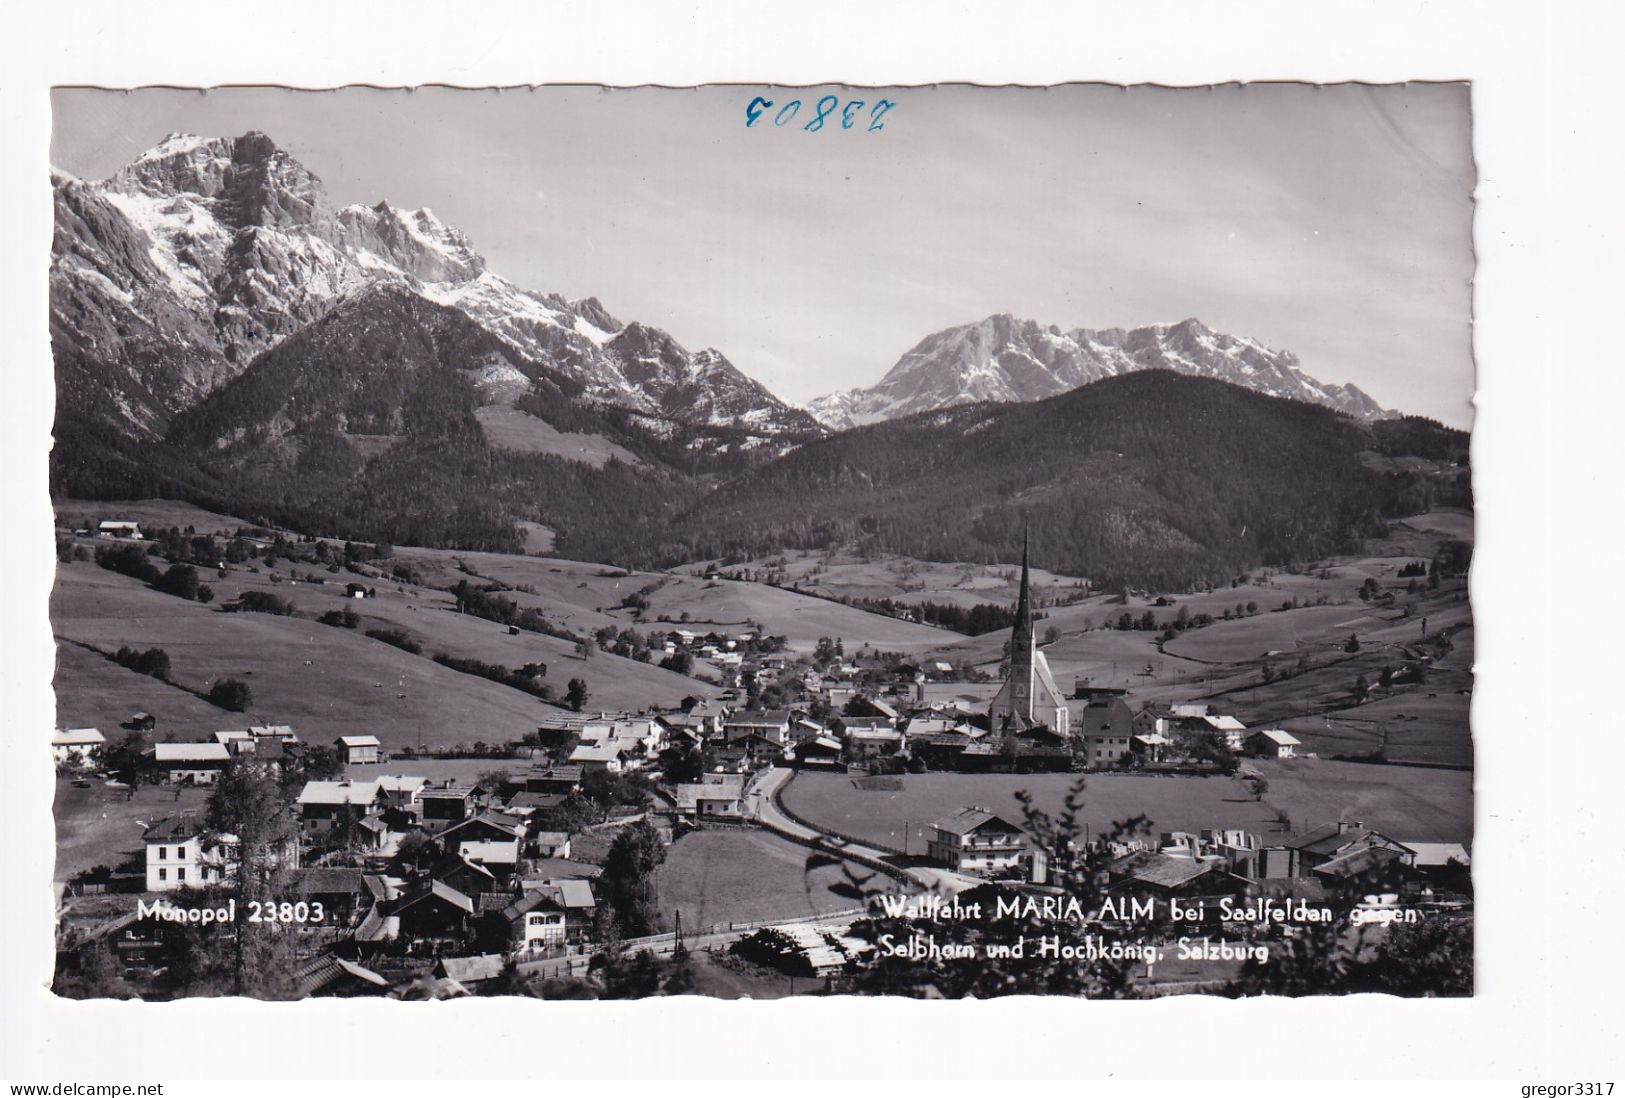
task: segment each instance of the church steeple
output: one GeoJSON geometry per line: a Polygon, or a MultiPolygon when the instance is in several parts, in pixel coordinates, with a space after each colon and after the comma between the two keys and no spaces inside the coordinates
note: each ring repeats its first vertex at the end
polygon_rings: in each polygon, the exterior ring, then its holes
{"type": "Polygon", "coordinates": [[[1033,644],[1033,622],[1030,598],[1029,543],[1027,530],[1024,523],[1022,565],[1015,623],[1012,638],[1012,658],[1018,658],[1018,653],[1031,651],[1033,644]]]}

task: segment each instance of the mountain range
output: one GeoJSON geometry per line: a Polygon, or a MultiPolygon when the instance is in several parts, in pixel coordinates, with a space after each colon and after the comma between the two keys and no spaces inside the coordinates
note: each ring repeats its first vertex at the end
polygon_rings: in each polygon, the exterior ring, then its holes
{"type": "Polygon", "coordinates": [[[516,356],[545,365],[576,384],[578,397],[681,423],[738,428],[770,435],[819,430],[808,415],[774,396],[712,348],[691,352],[662,330],[616,319],[595,299],[575,300],[524,290],[491,270],[466,237],[427,208],[408,210],[387,203],[333,207],[319,178],[262,133],[251,132],[232,139],[173,134],[113,176],[93,183],[55,172],[56,227],[51,274],[51,319],[60,390],[74,406],[134,437],[161,438],[172,418],[246,371],[254,360],[353,296],[385,283],[461,313],[502,341],[516,356]]]}
{"type": "Polygon", "coordinates": [[[876,385],[828,395],[809,403],[808,410],[829,428],[841,429],[967,403],[1031,401],[1053,396],[1092,382],[1141,370],[1156,369],[1225,381],[1256,392],[1322,405],[1364,421],[1393,416],[1357,387],[1321,383],[1304,373],[1292,352],[1273,350],[1256,341],[1216,332],[1192,317],[1177,324],[1136,328],[1068,331],[999,313],[984,320],[934,333],[906,353],[876,385]]]}
{"type": "Polygon", "coordinates": [[[1172,584],[1216,582],[1246,566],[1338,552],[1397,516],[1440,502],[1467,503],[1464,435],[1423,419],[1394,419],[1356,388],[1315,383],[1291,355],[1187,321],[1170,327],[1069,334],[1003,315],[927,337],[874,387],[818,402],[818,418],[779,399],[711,349],[690,351],[662,329],[613,317],[599,301],[526,291],[492,271],[467,238],[426,209],[331,204],[319,179],[261,133],[218,140],[175,134],[105,181],[54,174],[57,217],[49,297],[58,397],[51,489],[58,497],[187,499],[216,510],[332,537],[521,552],[532,524],[547,526],[559,555],[643,567],[852,543],[940,560],[1011,560],[1020,523],[1033,526],[1035,563],[1091,578],[1172,584]]]}

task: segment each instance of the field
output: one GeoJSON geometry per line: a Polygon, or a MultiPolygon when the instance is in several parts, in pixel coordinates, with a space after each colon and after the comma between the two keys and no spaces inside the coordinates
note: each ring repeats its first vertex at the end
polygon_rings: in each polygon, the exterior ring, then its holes
{"type": "MultiPolygon", "coordinates": [[[[1088,775],[1082,817],[1091,835],[1099,835],[1115,822],[1144,813],[1156,832],[1240,827],[1264,837],[1278,832],[1276,808],[1287,813],[1297,831],[1345,817],[1391,833],[1400,840],[1470,842],[1472,832],[1471,777],[1466,772],[1304,759],[1254,764],[1267,776],[1270,785],[1264,803],[1256,802],[1240,782],[1224,778],[1171,777],[1103,773],[1088,775]]],[[[972,804],[1004,814],[1013,822],[1021,822],[1015,792],[1030,791],[1038,808],[1056,814],[1076,774],[927,774],[906,776],[901,792],[862,791],[845,775],[805,772],[782,794],[785,805],[807,820],[862,838],[902,848],[906,827],[910,853],[923,854],[929,824],[972,804]]]]}
{"type": "Polygon", "coordinates": [[[127,799],[126,790],[111,790],[98,782],[89,788],[78,788],[64,780],[57,781],[53,810],[56,829],[56,880],[66,880],[102,864],[114,869],[133,858],[139,860],[144,852],[144,826],[183,812],[204,813],[209,793],[204,788],[181,788],[177,797],[175,788],[146,785],[138,786],[133,799],[127,799]]]}
{"type": "MultiPolygon", "coordinates": [[[[754,830],[720,829],[691,832],[671,846],[657,879],[659,906],[669,923],[674,911],[681,911],[685,931],[694,932],[708,925],[776,919],[790,919],[862,906],[848,883],[843,864],[770,834],[754,830]]],[[[874,880],[872,871],[853,865],[849,870],[872,888],[888,886],[886,879],[874,880]]]]}
{"type": "Polygon", "coordinates": [[[630,464],[642,464],[634,454],[601,435],[564,432],[543,420],[509,406],[489,405],[479,409],[475,415],[492,446],[527,453],[546,453],[600,467],[606,464],[612,457],[630,464]]]}

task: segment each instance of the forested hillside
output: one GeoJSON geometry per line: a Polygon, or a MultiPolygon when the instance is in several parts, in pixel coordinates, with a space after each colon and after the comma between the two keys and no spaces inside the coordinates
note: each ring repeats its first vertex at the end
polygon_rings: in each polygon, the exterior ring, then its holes
{"type": "Polygon", "coordinates": [[[1459,500],[1457,483],[1420,472],[1380,473],[1362,463],[1361,452],[1414,446],[1455,453],[1465,436],[1419,419],[1373,428],[1321,407],[1252,393],[1222,382],[1150,371],[1102,381],[1035,404],[974,405],[861,428],[810,445],[720,488],[677,521],[675,532],[687,558],[754,557],[785,547],[814,548],[850,542],[925,559],[993,562],[1018,559],[1024,523],[1031,527],[1035,563],[1102,582],[1173,587],[1224,580],[1257,564],[1310,559],[1351,549],[1362,536],[1382,533],[1385,517],[1459,500]]]}

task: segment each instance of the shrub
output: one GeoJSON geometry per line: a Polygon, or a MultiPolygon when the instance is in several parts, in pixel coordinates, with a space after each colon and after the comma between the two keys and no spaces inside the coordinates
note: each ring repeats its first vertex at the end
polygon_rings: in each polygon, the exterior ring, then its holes
{"type": "Polygon", "coordinates": [[[244,712],[252,703],[252,695],[248,684],[238,679],[229,678],[217,680],[206,695],[206,700],[220,708],[235,712],[244,712]]]}
{"type": "Polygon", "coordinates": [[[163,680],[167,680],[170,672],[170,660],[166,652],[160,648],[152,648],[140,651],[127,647],[121,647],[113,656],[114,661],[131,670],[163,680]]]}
{"type": "Polygon", "coordinates": [[[229,605],[227,609],[240,611],[265,613],[282,616],[293,616],[296,611],[292,603],[270,593],[258,591],[248,591],[242,593],[235,604],[229,605]]]}
{"type": "Polygon", "coordinates": [[[360,617],[352,608],[347,607],[337,610],[331,610],[321,615],[318,619],[319,624],[336,627],[355,629],[359,626],[360,617]]]}
{"type": "Polygon", "coordinates": [[[174,564],[153,584],[154,588],[161,592],[191,601],[197,599],[200,586],[196,569],[187,564],[174,564]]]}
{"type": "Polygon", "coordinates": [[[366,630],[365,635],[413,654],[422,654],[422,645],[404,631],[396,628],[379,628],[366,630]]]}

